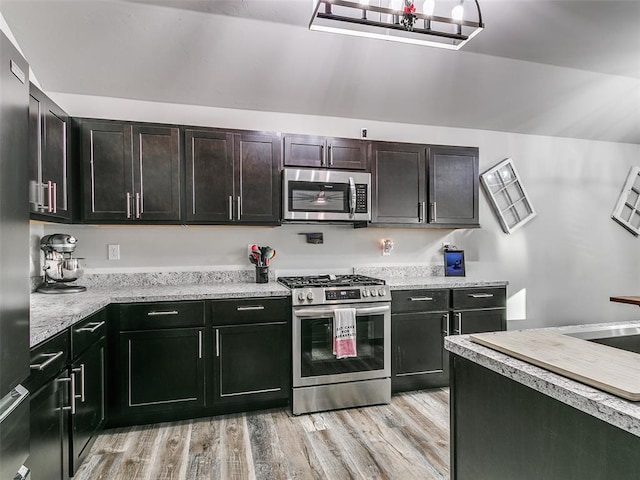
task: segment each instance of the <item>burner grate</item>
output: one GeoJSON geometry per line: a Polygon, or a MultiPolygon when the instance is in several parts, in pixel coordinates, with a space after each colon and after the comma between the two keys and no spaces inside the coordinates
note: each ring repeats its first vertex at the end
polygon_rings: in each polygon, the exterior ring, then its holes
{"type": "Polygon", "coordinates": [[[348,275],[330,275],[279,277],[278,281],[282,284],[290,288],[319,287],[338,287],[359,286],[384,285],[385,281],[380,279],[369,277],[362,275],[350,274],[348,275]]]}

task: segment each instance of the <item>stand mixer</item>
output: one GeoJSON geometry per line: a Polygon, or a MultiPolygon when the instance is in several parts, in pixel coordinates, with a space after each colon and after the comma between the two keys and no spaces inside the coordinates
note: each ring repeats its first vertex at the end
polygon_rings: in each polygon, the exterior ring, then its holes
{"type": "Polygon", "coordinates": [[[72,255],[76,247],[77,239],[71,235],[58,233],[42,237],[40,244],[40,248],[44,251],[45,255],[43,270],[44,270],[44,283],[37,288],[37,291],[43,293],[75,293],[85,291],[87,287],[78,285],[68,285],[68,283],[78,279],[84,274],[84,269],[82,264],[84,259],[78,258],[73,258],[72,255]]]}

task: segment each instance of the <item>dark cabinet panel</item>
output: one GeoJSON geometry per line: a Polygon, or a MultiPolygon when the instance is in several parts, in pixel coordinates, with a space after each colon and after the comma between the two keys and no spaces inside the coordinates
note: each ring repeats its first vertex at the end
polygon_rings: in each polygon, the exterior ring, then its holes
{"type": "Polygon", "coordinates": [[[185,129],[187,198],[186,219],[188,223],[219,223],[276,224],[280,222],[280,203],[281,191],[279,169],[281,152],[280,137],[276,135],[247,132],[238,133],[211,129],[195,130],[185,129]]]}
{"type": "Polygon", "coordinates": [[[290,167],[323,167],[350,170],[367,170],[367,142],[363,140],[299,135],[284,135],[284,165],[290,167]]]}
{"type": "Polygon", "coordinates": [[[452,334],[466,334],[496,331],[501,331],[506,329],[506,309],[501,308],[497,309],[460,311],[454,312],[452,334]]]}
{"type": "Polygon", "coordinates": [[[429,194],[429,223],[438,224],[473,225],[478,223],[478,193],[479,189],[478,154],[478,148],[434,146],[428,148],[429,194]]]}
{"type": "Polygon", "coordinates": [[[408,224],[424,222],[424,200],[423,193],[426,188],[425,157],[425,150],[424,146],[408,144],[373,142],[371,150],[372,193],[372,223],[408,224]]]}
{"type": "Polygon", "coordinates": [[[204,330],[200,328],[180,328],[175,329],[122,332],[120,336],[120,363],[123,371],[121,375],[121,411],[130,416],[158,411],[164,411],[204,406],[204,330]]]}
{"type": "Polygon", "coordinates": [[[46,220],[57,222],[70,222],[72,218],[72,209],[70,163],[70,157],[68,149],[69,125],[69,117],[65,112],[34,85],[30,85],[29,122],[30,154],[29,158],[30,172],[29,188],[31,217],[35,219],[46,220]]]}
{"type": "Polygon", "coordinates": [[[175,223],[180,219],[180,140],[178,128],[162,126],[106,121],[82,120],[83,220],[88,221],[122,223],[133,221],[143,221],[175,223]]]}
{"type": "Polygon", "coordinates": [[[216,348],[214,365],[215,369],[215,399],[219,404],[245,402],[250,398],[254,401],[289,398],[289,350],[287,321],[269,324],[220,326],[214,329],[216,348]]]}
{"type": "Polygon", "coordinates": [[[105,341],[104,336],[71,364],[72,388],[72,396],[74,394],[75,412],[71,417],[71,432],[72,440],[70,444],[70,470],[74,475],[86,456],[98,432],[103,426],[105,422],[105,341]]]}

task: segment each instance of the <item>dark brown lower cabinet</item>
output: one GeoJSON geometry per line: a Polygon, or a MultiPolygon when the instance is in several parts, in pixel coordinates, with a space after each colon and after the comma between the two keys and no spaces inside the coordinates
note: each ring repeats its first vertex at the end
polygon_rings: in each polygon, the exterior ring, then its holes
{"type": "Polygon", "coordinates": [[[451,480],[624,480],[640,478],[640,438],[630,433],[457,355],[452,355],[450,400],[451,428],[451,480]]]}
{"type": "Polygon", "coordinates": [[[188,412],[195,408],[204,407],[205,400],[204,351],[204,328],[176,328],[168,329],[120,332],[120,364],[122,368],[120,374],[120,414],[131,417],[160,414],[171,415],[184,411],[188,412]]]}
{"type": "Polygon", "coordinates": [[[289,365],[290,353],[288,322],[283,321],[271,323],[219,326],[213,327],[216,347],[214,361],[214,402],[221,405],[284,399],[288,399],[290,386],[290,369],[289,365]]]}
{"type": "Polygon", "coordinates": [[[105,337],[102,337],[74,361],[71,366],[72,386],[71,391],[75,398],[72,402],[75,411],[71,416],[71,438],[70,447],[71,473],[75,473],[88,453],[92,444],[105,422],[105,337]]]}
{"type": "Polygon", "coordinates": [[[452,321],[453,321],[452,334],[467,334],[485,332],[498,331],[505,330],[506,318],[506,308],[493,308],[495,309],[460,311],[454,311],[452,321]]]}

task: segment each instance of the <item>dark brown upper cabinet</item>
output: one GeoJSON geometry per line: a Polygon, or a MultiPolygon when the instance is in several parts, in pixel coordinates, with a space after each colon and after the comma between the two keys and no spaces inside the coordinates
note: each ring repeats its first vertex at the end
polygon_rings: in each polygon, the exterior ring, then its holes
{"type": "Polygon", "coordinates": [[[334,138],[300,135],[284,135],[284,166],[289,167],[303,167],[330,168],[350,170],[367,170],[367,141],[355,139],[334,138]]]}
{"type": "Polygon", "coordinates": [[[214,129],[185,129],[186,170],[186,223],[221,224],[237,223],[275,225],[281,222],[281,181],[280,177],[281,135],[256,132],[227,131],[214,129]]]}
{"type": "Polygon", "coordinates": [[[137,124],[125,122],[98,120],[81,120],[81,139],[83,190],[83,219],[85,223],[127,223],[131,222],[180,223],[180,128],[153,124],[137,124]]]}
{"type": "Polygon", "coordinates": [[[478,226],[478,189],[479,185],[478,162],[478,149],[473,147],[433,146],[402,143],[371,142],[370,156],[372,179],[372,225],[436,226],[454,228],[478,226]]]}
{"type": "Polygon", "coordinates": [[[29,161],[29,193],[30,215],[32,219],[65,223],[72,222],[71,176],[68,145],[69,127],[69,117],[63,110],[34,85],[30,83],[29,116],[29,136],[30,140],[29,161]]]}

